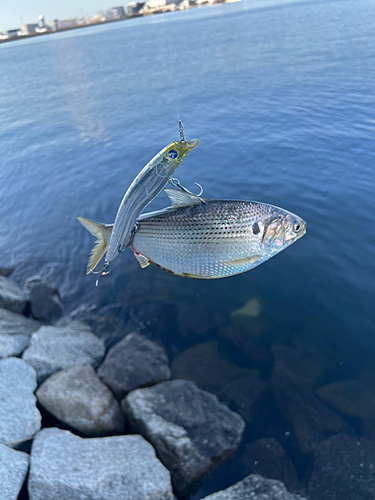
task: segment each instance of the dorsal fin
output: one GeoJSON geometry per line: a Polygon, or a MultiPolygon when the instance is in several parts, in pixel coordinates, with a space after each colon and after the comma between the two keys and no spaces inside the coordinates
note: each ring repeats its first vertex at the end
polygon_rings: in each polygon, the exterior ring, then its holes
{"type": "Polygon", "coordinates": [[[169,188],[165,188],[164,190],[171,202],[171,208],[183,207],[186,206],[193,205],[201,203],[205,203],[204,199],[195,195],[191,193],[187,193],[181,190],[177,189],[169,188]]]}

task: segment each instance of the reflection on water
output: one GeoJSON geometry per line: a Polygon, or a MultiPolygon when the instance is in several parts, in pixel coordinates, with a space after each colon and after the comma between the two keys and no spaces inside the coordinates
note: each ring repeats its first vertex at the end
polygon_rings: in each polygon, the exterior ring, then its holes
{"type": "MultiPolygon", "coordinates": [[[[372,228],[375,209],[373,163],[374,106],[374,7],[371,0],[311,2],[258,10],[251,1],[161,16],[43,37],[36,41],[5,44],[0,49],[0,131],[1,265],[16,267],[15,277],[22,283],[32,274],[41,274],[59,286],[68,312],[78,319],[87,319],[109,347],[135,329],[166,345],[174,375],[194,380],[240,413],[247,423],[243,442],[237,453],[209,476],[190,500],[231,485],[252,471],[280,479],[310,500],[372,499],[374,489],[373,450],[375,416],[374,329],[374,299],[375,251],[372,228]],[[74,218],[78,215],[108,223],[113,221],[120,200],[135,175],[165,145],[177,137],[177,113],[183,117],[186,135],[200,138],[200,144],[179,167],[178,178],[189,189],[195,180],[204,186],[206,198],[249,199],[267,202],[301,215],[309,224],[306,236],[284,252],[250,272],[224,280],[206,281],[185,280],[168,274],[152,265],[142,271],[129,250],[114,261],[112,273],[95,286],[95,278],[84,274],[92,239],[74,218]]],[[[166,207],[167,198],[160,194],[150,209],[166,207]]]]}

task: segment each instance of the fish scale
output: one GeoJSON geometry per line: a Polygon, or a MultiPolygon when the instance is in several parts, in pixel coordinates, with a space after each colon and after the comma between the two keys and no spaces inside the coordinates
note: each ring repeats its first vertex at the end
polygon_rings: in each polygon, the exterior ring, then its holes
{"type": "Polygon", "coordinates": [[[168,271],[181,276],[211,279],[237,274],[252,269],[283,249],[281,248],[269,248],[262,245],[263,234],[268,222],[285,214],[297,218],[293,214],[267,204],[252,202],[227,200],[204,200],[193,205],[175,208],[140,217],[133,239],[132,247],[135,252],[168,271]],[[256,235],[253,230],[253,223],[258,223],[259,231],[256,235]]]}

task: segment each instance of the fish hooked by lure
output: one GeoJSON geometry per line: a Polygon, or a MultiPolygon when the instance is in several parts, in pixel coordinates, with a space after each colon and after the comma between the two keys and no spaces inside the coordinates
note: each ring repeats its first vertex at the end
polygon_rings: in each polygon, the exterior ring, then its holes
{"type": "MultiPolygon", "coordinates": [[[[221,200],[208,200],[182,190],[168,188],[164,189],[171,202],[171,206],[163,210],[142,215],[138,219],[129,244],[142,268],[146,267],[152,262],[163,269],[179,276],[191,278],[208,279],[222,278],[238,274],[252,269],[279,253],[299,239],[306,233],[306,221],[288,211],[268,204],[249,201],[221,200]]],[[[109,244],[113,226],[78,218],[82,224],[98,237],[98,243],[104,247],[109,244]]]]}
{"type": "MultiPolygon", "coordinates": [[[[132,232],[137,218],[141,212],[160,192],[176,170],[187,153],[197,146],[199,142],[196,138],[187,142],[184,137],[182,123],[179,119],[180,140],[173,142],[161,150],[142,170],[135,178],[125,194],[118,209],[109,242],[106,246],[99,240],[91,252],[87,268],[87,274],[92,273],[105,254],[104,268],[98,274],[106,274],[110,264],[120,253],[126,249],[130,242],[132,232]]],[[[98,237],[95,227],[85,219],[77,218],[93,235],[98,237]]]]}

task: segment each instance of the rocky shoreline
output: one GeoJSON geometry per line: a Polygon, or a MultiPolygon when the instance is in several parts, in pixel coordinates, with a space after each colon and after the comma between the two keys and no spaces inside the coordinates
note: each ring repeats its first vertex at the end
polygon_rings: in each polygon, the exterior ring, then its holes
{"type": "MultiPolygon", "coordinates": [[[[269,349],[255,339],[259,327],[257,303],[251,301],[232,315],[233,323],[228,325],[217,315],[213,320],[217,333],[216,340],[206,340],[176,353],[173,360],[163,344],[163,323],[144,320],[143,309],[136,307],[113,344],[103,332],[115,323],[103,325],[84,308],[66,316],[57,288],[37,278],[28,280],[24,291],[10,278],[11,270],[0,268],[0,500],[28,499],[33,500],[75,499],[184,500],[193,496],[200,483],[233,462],[236,472],[229,488],[204,496],[204,500],[363,500],[375,497],[375,460],[372,424],[375,420],[375,395],[367,385],[354,380],[334,382],[318,387],[325,360],[305,344],[290,346],[274,342],[269,349]],[[221,340],[240,350],[247,359],[246,366],[237,366],[224,356],[219,344],[221,340]],[[256,432],[273,413],[281,419],[276,431],[256,432]],[[241,337],[244,318],[254,334],[241,337]]],[[[202,334],[183,309],[177,319],[182,337],[202,334]]],[[[151,317],[170,316],[167,303],[161,309],[148,308],[151,317]]]]}

